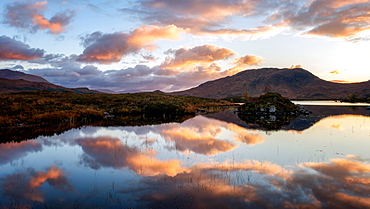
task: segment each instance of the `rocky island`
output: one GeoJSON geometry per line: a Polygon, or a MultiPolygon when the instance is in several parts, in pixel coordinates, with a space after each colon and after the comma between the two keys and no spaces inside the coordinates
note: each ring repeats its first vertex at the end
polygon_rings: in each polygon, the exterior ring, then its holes
{"type": "Polygon", "coordinates": [[[257,98],[246,98],[246,102],[238,108],[238,114],[239,118],[249,123],[257,124],[269,130],[278,130],[283,126],[288,125],[291,120],[293,120],[300,115],[307,115],[311,113],[302,106],[292,103],[288,98],[282,97],[279,93],[269,92],[257,98]]]}

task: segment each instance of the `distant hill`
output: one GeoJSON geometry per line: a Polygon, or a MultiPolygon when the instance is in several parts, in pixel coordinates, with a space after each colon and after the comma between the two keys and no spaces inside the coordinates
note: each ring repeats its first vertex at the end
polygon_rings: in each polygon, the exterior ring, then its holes
{"type": "Polygon", "coordinates": [[[50,83],[42,77],[31,75],[24,73],[16,71],[6,70],[0,70],[0,94],[11,93],[30,91],[46,90],[53,91],[69,91],[77,93],[102,93],[98,91],[90,90],[87,88],[68,88],[50,83]]]}
{"type": "Polygon", "coordinates": [[[370,96],[370,81],[358,83],[336,83],[323,80],[309,72],[301,68],[289,69],[263,68],[262,69],[246,70],[235,75],[207,82],[202,84],[197,87],[183,91],[170,93],[170,94],[214,98],[221,98],[241,96],[247,92],[249,97],[256,97],[267,91],[275,92],[279,93],[283,96],[292,99],[341,99],[351,93],[356,93],[362,96],[370,96]]]}
{"type": "Polygon", "coordinates": [[[17,71],[13,71],[8,69],[1,69],[0,72],[0,78],[4,78],[14,80],[22,79],[28,81],[38,82],[42,82],[49,83],[47,80],[39,76],[32,75],[17,71]]]}
{"type": "Polygon", "coordinates": [[[102,93],[113,94],[121,94],[119,92],[108,89],[96,89],[96,91],[98,91],[102,93]]]}
{"type": "Polygon", "coordinates": [[[18,80],[13,80],[2,78],[0,78],[0,94],[12,93],[28,91],[38,91],[42,90],[55,91],[69,91],[77,93],[101,93],[101,92],[90,90],[87,88],[68,88],[61,86],[55,85],[50,83],[40,82],[35,82],[23,80],[22,79],[18,80]]]}

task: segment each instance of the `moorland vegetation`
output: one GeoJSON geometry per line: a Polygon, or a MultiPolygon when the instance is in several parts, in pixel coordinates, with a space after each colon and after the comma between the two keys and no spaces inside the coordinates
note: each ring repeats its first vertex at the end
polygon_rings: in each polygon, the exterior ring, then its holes
{"type": "Polygon", "coordinates": [[[29,125],[42,124],[70,123],[79,122],[88,123],[109,118],[117,118],[126,116],[163,117],[174,117],[186,115],[193,115],[199,112],[205,112],[221,110],[231,105],[229,102],[220,100],[186,96],[175,96],[163,94],[151,93],[111,94],[79,94],[71,92],[32,91],[20,93],[0,95],[0,127],[29,126],[29,125]]]}

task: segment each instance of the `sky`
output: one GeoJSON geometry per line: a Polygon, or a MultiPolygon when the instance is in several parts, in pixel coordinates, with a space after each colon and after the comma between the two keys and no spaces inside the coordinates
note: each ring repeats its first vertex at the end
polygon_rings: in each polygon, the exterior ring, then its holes
{"type": "Polygon", "coordinates": [[[40,76],[55,84],[67,87],[87,87],[91,89],[108,89],[119,93],[161,90],[167,92],[178,91],[197,86],[207,81],[233,75],[244,70],[255,69],[267,67],[290,68],[300,67],[327,81],[344,82],[362,82],[370,79],[370,0],[124,0],[54,0],[40,1],[26,0],[22,1],[0,0],[0,69],[10,69],[40,76]]]}

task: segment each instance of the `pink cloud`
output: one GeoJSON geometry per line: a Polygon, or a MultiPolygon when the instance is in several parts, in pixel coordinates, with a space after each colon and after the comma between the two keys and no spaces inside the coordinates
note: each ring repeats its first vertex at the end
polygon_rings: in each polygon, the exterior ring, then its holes
{"type": "Polygon", "coordinates": [[[61,24],[57,23],[53,23],[48,21],[45,17],[41,15],[36,14],[31,18],[33,18],[33,22],[34,24],[39,26],[41,30],[45,29],[49,29],[53,34],[58,34],[62,32],[63,32],[63,26],[61,24]]]}
{"type": "Polygon", "coordinates": [[[323,36],[353,40],[361,40],[361,33],[370,29],[369,23],[370,19],[368,12],[370,8],[370,3],[366,0],[318,0],[308,1],[304,0],[290,1],[266,0],[253,0],[245,1],[231,0],[227,1],[199,0],[179,1],[181,0],[151,0],[140,3],[141,10],[131,10],[129,11],[139,13],[144,21],[151,21],[156,24],[167,25],[173,24],[180,27],[189,29],[190,33],[198,35],[216,34],[219,35],[236,35],[247,38],[263,38],[277,34],[284,30],[297,31],[304,34],[323,36]],[[261,19],[260,23],[255,26],[247,28],[233,27],[234,19],[254,19],[257,17],[261,19]]]}
{"type": "Polygon", "coordinates": [[[158,40],[163,39],[167,39],[174,40],[178,39],[181,34],[186,31],[173,25],[161,28],[157,26],[146,25],[138,28],[128,34],[126,33],[119,32],[111,34],[103,34],[99,32],[96,32],[87,36],[83,38],[83,43],[86,47],[82,54],[78,57],[77,61],[84,62],[96,62],[104,64],[110,64],[115,62],[119,62],[123,57],[129,54],[137,53],[143,48],[149,49],[149,50],[153,48],[152,43],[158,40]]]}
{"type": "Polygon", "coordinates": [[[49,30],[50,33],[57,35],[65,31],[67,26],[75,15],[74,11],[66,11],[58,13],[48,20],[42,13],[46,10],[47,1],[33,3],[29,2],[16,2],[7,5],[4,14],[4,23],[10,26],[26,30],[30,32],[35,32],[38,30],[49,30]]]}
{"type": "Polygon", "coordinates": [[[224,72],[228,75],[233,75],[242,71],[244,71],[247,66],[257,66],[265,60],[261,57],[254,55],[248,55],[238,58],[236,58],[233,64],[237,64],[235,66],[224,72]]]}
{"type": "Polygon", "coordinates": [[[131,32],[129,37],[127,41],[130,43],[128,44],[141,48],[149,44],[161,39],[166,39],[175,40],[179,39],[180,35],[186,31],[181,28],[176,27],[175,25],[171,25],[161,28],[157,26],[151,25],[144,25],[140,27],[131,32]]]}
{"type": "Polygon", "coordinates": [[[338,70],[333,70],[335,71],[331,71],[330,74],[335,75],[341,74],[340,73],[340,71],[338,70]]]}
{"type": "Polygon", "coordinates": [[[292,66],[288,69],[302,68],[302,65],[298,65],[300,64],[296,65],[290,65],[292,66]]]}
{"type": "Polygon", "coordinates": [[[230,28],[230,23],[234,17],[246,18],[268,13],[270,9],[275,11],[278,6],[278,4],[274,2],[262,0],[253,0],[246,2],[235,0],[222,1],[204,0],[196,0],[184,1],[176,0],[172,1],[168,0],[151,0],[140,3],[141,10],[133,10],[121,9],[124,11],[137,12],[144,16],[143,21],[151,21],[156,24],[165,25],[169,25],[173,24],[179,27],[188,29],[190,33],[198,35],[216,34],[219,35],[234,35],[243,36],[247,38],[276,34],[277,28],[271,25],[262,25],[258,27],[241,29],[239,28],[230,28]]]}
{"type": "Polygon", "coordinates": [[[238,57],[235,61],[235,64],[242,65],[246,65],[250,66],[253,65],[257,65],[263,62],[264,60],[263,58],[258,56],[252,55],[246,55],[246,56],[239,58],[238,57]]]}
{"type": "Polygon", "coordinates": [[[32,60],[40,58],[44,55],[45,51],[41,49],[37,48],[30,48],[30,46],[26,44],[16,40],[10,38],[6,36],[0,36],[0,60],[32,60]]]}
{"type": "Polygon", "coordinates": [[[221,48],[214,45],[204,45],[202,46],[197,46],[193,48],[189,49],[184,48],[177,50],[172,50],[168,51],[168,54],[173,54],[174,56],[173,58],[169,58],[160,66],[163,68],[173,68],[191,66],[195,65],[199,63],[211,63],[215,61],[229,58],[235,55],[235,52],[225,48],[221,48]]]}
{"type": "Polygon", "coordinates": [[[355,38],[362,32],[370,29],[369,23],[370,19],[368,12],[370,8],[369,2],[365,0],[348,1],[336,0],[316,0],[311,3],[305,5],[298,10],[287,6],[284,12],[280,13],[284,18],[284,22],[295,29],[304,30],[309,30],[303,34],[326,36],[336,38],[346,38],[348,39],[355,38]]]}

